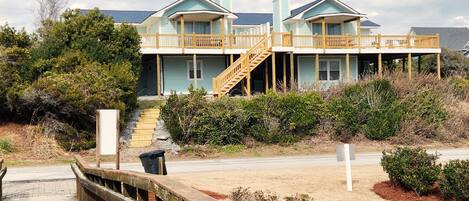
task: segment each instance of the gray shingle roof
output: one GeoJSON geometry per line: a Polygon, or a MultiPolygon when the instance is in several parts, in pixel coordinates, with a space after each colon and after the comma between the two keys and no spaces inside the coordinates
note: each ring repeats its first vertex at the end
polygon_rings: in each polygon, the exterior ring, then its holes
{"type": "MultiPolygon", "coordinates": [[[[152,15],[158,11],[135,11],[115,10],[100,10],[100,12],[106,16],[108,16],[112,17],[115,23],[139,23],[139,24],[143,22],[152,15]]],[[[81,9],[80,12],[84,14],[86,14],[92,10],[85,9],[81,9]]]]}
{"type": "Polygon", "coordinates": [[[232,23],[235,25],[257,25],[264,24],[268,22],[272,25],[273,23],[273,14],[271,13],[234,13],[239,17],[232,23]]]}
{"type": "Polygon", "coordinates": [[[432,35],[439,34],[440,36],[440,43],[441,47],[454,50],[463,50],[465,45],[469,42],[469,28],[463,27],[412,27],[410,31],[414,33],[417,35],[432,35]]]}
{"type": "Polygon", "coordinates": [[[372,27],[380,27],[382,26],[374,22],[369,20],[364,20],[366,21],[361,21],[360,24],[361,26],[372,27]]]}

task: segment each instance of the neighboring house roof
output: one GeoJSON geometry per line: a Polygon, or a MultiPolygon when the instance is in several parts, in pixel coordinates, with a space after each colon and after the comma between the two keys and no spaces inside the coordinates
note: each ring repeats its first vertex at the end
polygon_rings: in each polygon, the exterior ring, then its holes
{"type": "MultiPolygon", "coordinates": [[[[148,18],[155,13],[157,12],[155,11],[135,11],[115,10],[100,10],[100,12],[106,16],[108,16],[112,17],[115,23],[138,23],[138,24],[142,23],[148,18]]],[[[92,10],[86,9],[80,9],[81,14],[86,14],[92,10]]]]}
{"type": "Polygon", "coordinates": [[[432,35],[439,34],[441,47],[442,47],[454,50],[464,50],[469,41],[469,28],[463,27],[412,27],[410,31],[410,32],[415,34],[418,35],[432,35]]]}
{"type": "Polygon", "coordinates": [[[239,17],[233,23],[233,25],[257,25],[269,23],[272,25],[273,23],[273,14],[271,13],[234,13],[239,17]]]}
{"type": "Polygon", "coordinates": [[[382,26],[370,20],[363,20],[365,21],[361,21],[360,24],[362,27],[380,27],[382,26]]]}
{"type": "MultiPolygon", "coordinates": [[[[298,8],[294,9],[290,12],[290,16],[284,20],[288,20],[297,16],[308,11],[313,8],[329,0],[316,0],[314,1],[309,3],[298,8]]],[[[350,12],[346,12],[348,13],[357,14],[362,14],[360,13],[344,3],[339,0],[331,0],[336,2],[350,12]]]]}

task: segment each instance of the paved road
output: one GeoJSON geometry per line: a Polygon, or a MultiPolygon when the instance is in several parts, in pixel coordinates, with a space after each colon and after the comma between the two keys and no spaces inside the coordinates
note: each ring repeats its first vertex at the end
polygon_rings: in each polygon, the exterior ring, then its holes
{"type": "MultiPolygon", "coordinates": [[[[167,162],[168,174],[198,172],[220,171],[239,170],[257,170],[268,169],[291,168],[298,168],[324,166],[337,166],[342,164],[337,162],[335,155],[313,155],[309,156],[278,157],[262,158],[232,159],[201,160],[197,161],[183,161],[167,162]]],[[[32,181],[39,180],[62,179],[73,179],[74,177],[69,165],[60,165],[58,166],[30,167],[18,168],[9,168],[8,172],[4,179],[5,182],[32,181]]],[[[441,155],[440,160],[444,161],[456,159],[469,159],[469,148],[465,149],[437,150],[441,155]]],[[[361,154],[357,154],[356,160],[351,164],[356,165],[376,165],[380,163],[381,153],[365,153],[361,154]]],[[[144,172],[140,163],[127,163],[121,165],[121,169],[128,170],[139,171],[144,172]]],[[[104,164],[104,167],[113,167],[112,164],[104,164]]],[[[435,152],[435,149],[428,152],[435,152]]]]}

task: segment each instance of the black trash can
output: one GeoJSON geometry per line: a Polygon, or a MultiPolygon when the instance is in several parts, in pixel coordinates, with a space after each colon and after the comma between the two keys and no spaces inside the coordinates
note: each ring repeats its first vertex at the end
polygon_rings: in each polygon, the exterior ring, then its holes
{"type": "Polygon", "coordinates": [[[167,175],[167,171],[165,163],[165,156],[164,158],[165,151],[161,150],[157,150],[155,151],[149,152],[141,154],[139,157],[146,173],[161,175],[167,175]]]}

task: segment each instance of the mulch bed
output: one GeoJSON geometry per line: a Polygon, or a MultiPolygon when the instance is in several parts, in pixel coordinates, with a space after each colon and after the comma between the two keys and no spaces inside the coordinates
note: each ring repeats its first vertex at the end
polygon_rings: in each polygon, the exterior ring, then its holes
{"type": "Polygon", "coordinates": [[[440,192],[439,187],[436,186],[429,195],[425,196],[418,196],[415,192],[411,191],[407,191],[398,186],[394,185],[391,181],[388,181],[384,182],[378,183],[374,185],[372,190],[383,199],[391,201],[444,201],[444,200],[440,192]]]}
{"type": "Polygon", "coordinates": [[[196,189],[203,193],[217,200],[225,200],[229,197],[226,195],[220,194],[215,192],[204,190],[196,189]]]}

